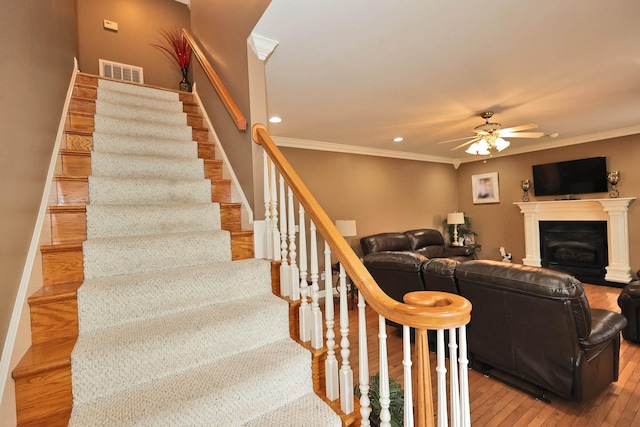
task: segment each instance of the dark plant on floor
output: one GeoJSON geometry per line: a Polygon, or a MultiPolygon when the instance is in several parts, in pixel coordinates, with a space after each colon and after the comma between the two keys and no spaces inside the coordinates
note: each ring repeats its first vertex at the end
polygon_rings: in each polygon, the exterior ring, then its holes
{"type": "MultiPolygon", "coordinates": [[[[391,418],[390,423],[392,427],[402,427],[404,420],[404,392],[399,382],[394,379],[389,379],[390,404],[389,409],[391,418]]],[[[369,396],[371,409],[370,420],[372,425],[377,426],[380,424],[380,381],[379,372],[369,377],[369,396]]],[[[361,396],[359,386],[355,386],[355,394],[359,399],[361,396]]]]}

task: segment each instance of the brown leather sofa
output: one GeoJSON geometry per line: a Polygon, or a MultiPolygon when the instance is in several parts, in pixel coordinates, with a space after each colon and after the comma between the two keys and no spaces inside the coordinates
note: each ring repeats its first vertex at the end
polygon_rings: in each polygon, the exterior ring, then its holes
{"type": "Polygon", "coordinates": [[[622,332],[623,338],[630,341],[636,342],[640,342],[640,281],[631,281],[623,290],[619,296],[617,301],[623,315],[628,321],[627,325],[622,332]]]}
{"type": "Polygon", "coordinates": [[[449,260],[434,259],[426,266],[424,277],[427,289],[430,285],[455,289],[472,303],[471,321],[468,327],[468,349],[472,368],[486,372],[494,368],[542,389],[540,397],[544,398],[544,391],[548,390],[562,397],[580,402],[593,398],[612,382],[618,380],[620,333],[628,322],[623,316],[614,312],[590,307],[580,281],[567,274],[553,270],[495,261],[480,260],[457,264],[449,260]]]}
{"type": "Polygon", "coordinates": [[[466,247],[449,247],[445,244],[441,233],[434,229],[418,229],[404,232],[394,232],[382,233],[364,237],[360,240],[364,255],[363,262],[381,288],[392,298],[401,301],[404,295],[409,292],[426,289],[423,280],[423,267],[429,259],[440,258],[454,260],[460,262],[476,259],[474,250],[466,247]]]}

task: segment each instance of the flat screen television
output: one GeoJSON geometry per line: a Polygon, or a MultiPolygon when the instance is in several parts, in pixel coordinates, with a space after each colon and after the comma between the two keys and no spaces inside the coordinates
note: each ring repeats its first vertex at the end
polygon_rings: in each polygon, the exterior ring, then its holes
{"type": "Polygon", "coordinates": [[[576,194],[595,193],[608,192],[608,187],[606,161],[606,156],[597,157],[537,165],[533,165],[533,180],[534,194],[537,196],[551,196],[562,195],[570,197],[576,194]]]}

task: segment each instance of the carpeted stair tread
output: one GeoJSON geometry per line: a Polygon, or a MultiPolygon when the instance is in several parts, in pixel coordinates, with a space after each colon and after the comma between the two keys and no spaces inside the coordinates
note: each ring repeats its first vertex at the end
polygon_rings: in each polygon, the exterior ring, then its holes
{"type": "Polygon", "coordinates": [[[101,115],[94,118],[94,130],[97,132],[114,133],[135,137],[142,136],[163,139],[191,141],[193,138],[192,128],[189,126],[141,121],[130,119],[125,119],[101,115]]]}
{"type": "Polygon", "coordinates": [[[151,235],[88,239],[83,244],[84,276],[87,279],[165,270],[215,262],[231,261],[230,233],[225,230],[204,231],[151,235]]]}
{"type": "Polygon", "coordinates": [[[79,327],[81,333],[148,319],[162,315],[167,315],[211,305],[219,304],[271,293],[270,262],[259,259],[242,260],[207,264],[158,272],[127,275],[86,280],[77,291],[79,327]]]}
{"type": "MultiPolygon", "coordinates": [[[[315,393],[311,392],[294,401],[282,406],[271,412],[262,415],[255,419],[243,424],[244,427],[263,427],[267,426],[274,427],[294,426],[315,427],[340,427],[344,424],[338,415],[319,397],[315,393]]],[[[235,425],[231,423],[228,425],[235,425]]]]}
{"type": "Polygon", "coordinates": [[[196,158],[198,155],[198,144],[194,141],[175,141],[155,138],[139,137],[133,137],[116,134],[94,132],[93,137],[93,150],[97,151],[126,154],[145,155],[150,155],[162,157],[173,157],[196,158]]]}
{"type": "Polygon", "coordinates": [[[106,237],[140,235],[212,230],[221,228],[220,208],[218,203],[196,203],[192,204],[162,204],[140,205],[86,205],[87,239],[106,237]]]}
{"type": "MultiPolygon", "coordinates": [[[[310,362],[310,353],[288,338],[257,349],[220,360],[215,364],[207,364],[177,376],[171,376],[105,399],[96,400],[74,408],[69,426],[213,426],[240,426],[257,419],[263,414],[272,413],[282,406],[308,395],[312,386],[310,362]]],[[[314,425],[313,407],[307,410],[307,422],[300,425],[314,425]]],[[[339,418],[336,414],[328,426],[338,425],[339,418]]],[[[329,417],[323,407],[322,417],[329,417]]]]}
{"type": "Polygon", "coordinates": [[[91,204],[126,204],[201,203],[211,202],[211,182],[207,179],[182,179],[176,180],[164,179],[113,177],[90,176],[88,180],[89,186],[89,199],[91,204]]]}
{"type": "Polygon", "coordinates": [[[182,111],[181,104],[177,102],[167,103],[159,103],[157,108],[141,108],[137,105],[128,103],[124,100],[108,100],[98,99],[96,102],[96,114],[126,119],[133,119],[148,122],[154,122],[162,124],[187,125],[187,114],[182,111]]]}
{"type": "Polygon", "coordinates": [[[119,177],[142,178],[183,179],[200,179],[204,178],[204,163],[203,159],[197,158],[172,158],[143,155],[121,154],[93,151],[91,158],[91,162],[92,176],[106,176],[119,177]]]}
{"type": "Polygon", "coordinates": [[[240,354],[289,337],[287,317],[279,315],[288,307],[286,302],[272,294],[264,294],[249,298],[173,314],[111,328],[80,334],[72,355],[71,361],[74,371],[73,386],[74,400],[81,403],[101,398],[153,381],[231,356],[240,354]]]}

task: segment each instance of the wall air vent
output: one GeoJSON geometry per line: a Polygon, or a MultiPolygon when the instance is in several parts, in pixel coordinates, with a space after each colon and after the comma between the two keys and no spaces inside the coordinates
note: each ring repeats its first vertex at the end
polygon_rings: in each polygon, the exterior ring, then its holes
{"type": "Polygon", "coordinates": [[[100,76],[129,82],[140,83],[144,83],[143,78],[143,69],[140,67],[99,59],[100,76]]]}

